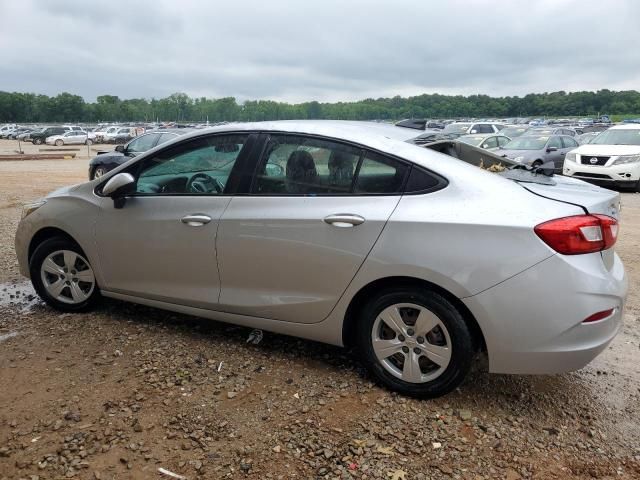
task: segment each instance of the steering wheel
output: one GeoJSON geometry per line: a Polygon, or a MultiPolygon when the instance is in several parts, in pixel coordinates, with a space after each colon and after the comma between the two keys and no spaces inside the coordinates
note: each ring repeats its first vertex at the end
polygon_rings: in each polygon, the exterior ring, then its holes
{"type": "Polygon", "coordinates": [[[186,190],[191,193],[203,194],[210,193],[213,189],[219,194],[223,193],[225,187],[218,180],[203,172],[199,172],[192,176],[189,180],[186,186],[186,190]]]}

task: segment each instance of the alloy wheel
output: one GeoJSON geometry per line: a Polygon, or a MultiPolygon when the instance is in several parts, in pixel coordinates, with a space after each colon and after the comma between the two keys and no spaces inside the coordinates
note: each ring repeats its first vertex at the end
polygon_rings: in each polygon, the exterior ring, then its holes
{"type": "Polygon", "coordinates": [[[451,361],[452,351],[452,345],[449,333],[445,325],[433,312],[422,306],[408,303],[390,305],[379,313],[373,325],[371,339],[374,353],[383,368],[397,378],[410,383],[423,383],[432,381],[441,375],[446,369],[451,361]]]}
{"type": "Polygon", "coordinates": [[[54,299],[67,304],[79,304],[87,300],[95,290],[95,278],[94,273],[88,262],[82,255],[70,250],[58,250],[48,255],[42,263],[40,270],[42,282],[47,293],[54,299]]]}

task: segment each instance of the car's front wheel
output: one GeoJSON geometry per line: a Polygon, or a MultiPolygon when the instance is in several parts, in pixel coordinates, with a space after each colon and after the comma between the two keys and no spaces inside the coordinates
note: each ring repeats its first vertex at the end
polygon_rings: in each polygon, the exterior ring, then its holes
{"type": "Polygon", "coordinates": [[[469,370],[476,351],[471,333],[460,311],[446,298],[434,291],[416,288],[395,288],[384,291],[369,302],[361,313],[358,329],[358,346],[366,364],[375,378],[385,386],[400,393],[423,398],[434,398],[450,392],[460,384],[469,370]]]}
{"type": "Polygon", "coordinates": [[[86,139],[88,140],[85,140],[85,145],[92,145],[93,143],[94,142],[90,139],[86,139]]]}
{"type": "Polygon", "coordinates": [[[33,139],[33,143],[37,145],[41,145],[42,143],[42,139],[38,138],[34,138],[36,139],[33,139]]]}
{"type": "Polygon", "coordinates": [[[55,141],[55,145],[58,146],[62,146],[64,145],[64,141],[60,139],[59,139],[55,141]]]}
{"type": "Polygon", "coordinates": [[[48,305],[58,310],[66,312],[76,312],[89,310],[99,299],[100,295],[93,269],[80,247],[71,240],[61,237],[56,237],[44,241],[35,250],[30,261],[30,272],[32,283],[37,293],[48,305]]]}
{"type": "Polygon", "coordinates": [[[102,177],[103,175],[107,173],[107,172],[106,168],[102,167],[96,167],[93,173],[92,180],[98,178],[102,177]]]}

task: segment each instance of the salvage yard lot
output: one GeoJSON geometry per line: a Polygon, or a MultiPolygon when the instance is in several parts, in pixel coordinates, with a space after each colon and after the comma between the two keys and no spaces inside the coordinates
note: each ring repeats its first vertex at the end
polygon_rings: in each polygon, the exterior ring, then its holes
{"type": "Polygon", "coordinates": [[[360,364],[342,349],[268,333],[258,345],[245,343],[250,330],[114,301],[105,301],[96,313],[72,315],[56,313],[33,298],[33,292],[19,275],[12,243],[22,204],[63,186],[87,180],[87,159],[42,161],[0,162],[0,403],[0,478],[159,478],[158,467],[192,478],[379,478],[383,479],[480,478],[640,478],[640,289],[640,194],[624,193],[618,251],[625,263],[631,288],[623,331],[597,360],[579,372],[551,377],[487,375],[482,360],[460,389],[438,400],[420,401],[400,397],[372,384],[360,364]]]}

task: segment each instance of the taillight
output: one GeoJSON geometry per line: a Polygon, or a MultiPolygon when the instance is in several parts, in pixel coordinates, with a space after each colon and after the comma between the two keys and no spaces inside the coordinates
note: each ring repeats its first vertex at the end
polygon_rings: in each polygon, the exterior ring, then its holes
{"type": "Polygon", "coordinates": [[[616,219],[605,215],[594,214],[592,215],[583,215],[560,218],[537,225],[534,229],[535,233],[548,245],[557,252],[566,255],[573,255],[597,252],[611,248],[616,242],[618,231],[618,223],[616,219]]]}

